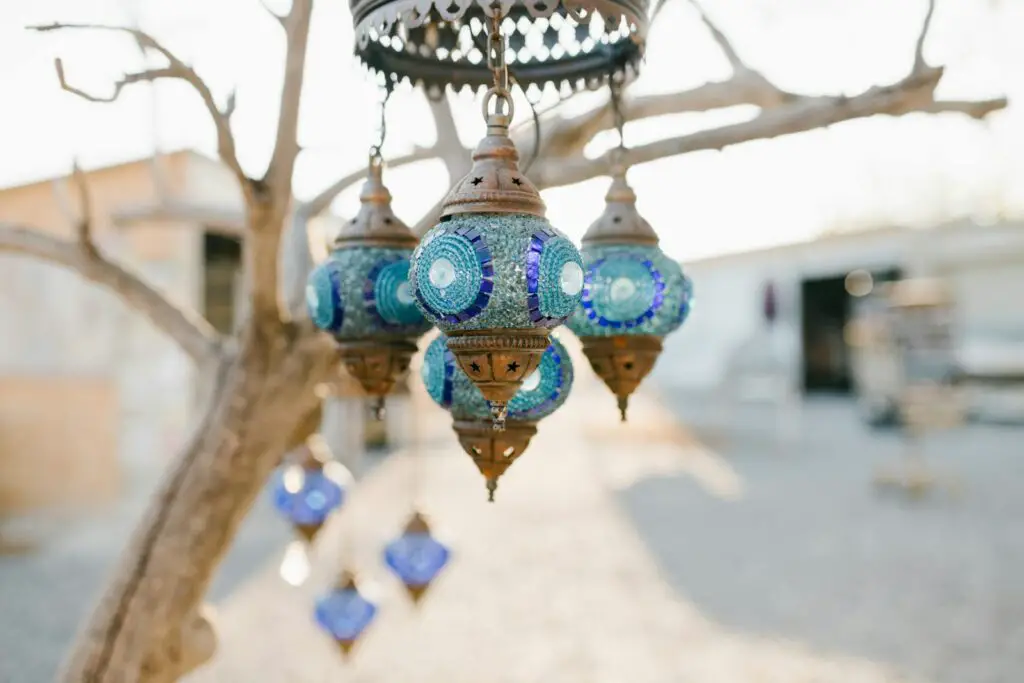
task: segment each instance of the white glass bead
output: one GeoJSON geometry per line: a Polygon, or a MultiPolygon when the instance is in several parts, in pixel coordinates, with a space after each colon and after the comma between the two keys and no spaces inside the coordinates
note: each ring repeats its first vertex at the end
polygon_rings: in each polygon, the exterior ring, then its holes
{"type": "Polygon", "coordinates": [[[409,305],[413,304],[413,296],[409,281],[404,281],[398,287],[396,293],[396,297],[399,302],[404,305],[409,305]]]}
{"type": "Polygon", "coordinates": [[[538,369],[525,378],[521,386],[521,390],[526,391],[533,391],[540,385],[541,377],[540,369],[538,369]]]}
{"type": "Polygon", "coordinates": [[[443,289],[451,285],[456,280],[456,273],[453,265],[448,259],[440,258],[431,264],[428,274],[429,279],[432,284],[439,289],[443,289]]]}
{"type": "Polygon", "coordinates": [[[633,297],[636,292],[636,286],[632,280],[625,277],[615,279],[611,284],[610,291],[610,297],[612,302],[619,303],[626,301],[633,297]]]}
{"type": "Polygon", "coordinates": [[[576,262],[570,261],[563,265],[560,275],[560,282],[562,291],[567,295],[574,296],[581,291],[583,284],[583,272],[581,267],[576,262]]]}

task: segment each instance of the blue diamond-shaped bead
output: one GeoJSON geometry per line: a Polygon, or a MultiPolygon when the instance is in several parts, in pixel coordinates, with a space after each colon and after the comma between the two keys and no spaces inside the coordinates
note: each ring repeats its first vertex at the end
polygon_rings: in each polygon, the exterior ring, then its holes
{"type": "Polygon", "coordinates": [[[338,641],[352,641],[357,639],[375,618],[377,607],[361,595],[356,587],[346,587],[334,590],[317,600],[315,611],[315,618],[320,627],[338,641]]]}
{"type": "Polygon", "coordinates": [[[296,465],[288,465],[280,467],[275,476],[272,490],[274,507],[293,524],[308,525],[321,523],[344,502],[345,492],[341,485],[318,470],[304,470],[301,485],[297,490],[292,490],[286,484],[288,480],[286,474],[290,468],[299,467],[296,465]]]}
{"type": "Polygon", "coordinates": [[[384,559],[386,564],[399,578],[404,584],[412,586],[422,586],[431,583],[449,561],[450,550],[428,533],[405,533],[387,545],[384,551],[384,559]]]}

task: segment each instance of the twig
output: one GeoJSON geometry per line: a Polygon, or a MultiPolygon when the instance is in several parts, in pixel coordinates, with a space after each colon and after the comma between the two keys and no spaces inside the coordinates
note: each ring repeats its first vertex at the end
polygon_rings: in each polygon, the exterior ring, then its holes
{"type": "Polygon", "coordinates": [[[235,141],[230,127],[230,117],[234,109],[234,96],[229,97],[228,105],[223,111],[218,107],[210,89],[194,69],[186,64],[171,51],[146,32],[135,28],[98,24],[56,23],[30,26],[30,30],[45,32],[64,30],[95,30],[121,33],[131,36],[141,48],[154,51],[166,59],[168,63],[165,67],[127,74],[115,84],[113,93],[107,97],[92,95],[67,83],[62,61],[58,59],[55,66],[62,89],[92,102],[110,102],[116,99],[127,85],[143,82],[150,82],[163,78],[172,78],[185,81],[198,93],[214,123],[217,131],[218,151],[221,160],[230,168],[244,188],[249,188],[249,180],[243,171],[237,158],[235,141]]]}

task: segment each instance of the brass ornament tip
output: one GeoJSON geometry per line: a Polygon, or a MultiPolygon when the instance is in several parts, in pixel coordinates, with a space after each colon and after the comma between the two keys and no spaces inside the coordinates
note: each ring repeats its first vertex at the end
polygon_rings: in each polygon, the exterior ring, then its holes
{"type": "Polygon", "coordinates": [[[315,538],[324,524],[298,524],[294,526],[296,532],[307,545],[311,545],[315,538]]]}
{"type": "Polygon", "coordinates": [[[373,416],[376,421],[380,421],[384,419],[386,412],[384,397],[378,397],[374,403],[373,408],[373,416]]]}
{"type": "Polygon", "coordinates": [[[405,589],[413,604],[418,606],[425,595],[430,585],[428,582],[427,584],[413,585],[405,584],[405,589]]]}
{"type": "Polygon", "coordinates": [[[627,422],[627,413],[629,397],[627,396],[618,396],[617,402],[620,413],[621,418],[621,422],[627,422]]]}
{"type": "Polygon", "coordinates": [[[336,640],[337,645],[341,654],[343,660],[347,661],[355,644],[355,640],[336,640]]]}
{"type": "Polygon", "coordinates": [[[495,502],[495,494],[497,487],[497,478],[488,478],[487,481],[486,486],[488,493],[488,502],[492,503],[495,502]]]}

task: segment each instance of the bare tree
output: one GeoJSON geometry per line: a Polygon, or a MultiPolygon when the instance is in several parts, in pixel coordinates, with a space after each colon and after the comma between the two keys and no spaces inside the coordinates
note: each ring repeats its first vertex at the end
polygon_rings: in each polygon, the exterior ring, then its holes
{"type": "MultiPolygon", "coordinates": [[[[309,219],[325,211],[336,196],[362,177],[361,171],[342,178],[308,203],[293,200],[292,176],[299,149],[297,131],[312,0],[294,0],[289,13],[275,16],[286,36],[284,81],[273,153],[263,177],[249,177],[239,164],[230,120],[235,107],[233,94],[221,105],[197,72],[145,31],[128,27],[58,23],[35,27],[39,31],[92,30],[130,34],[146,52],[163,58],[164,66],[127,74],[103,97],[69,85],[59,60],[56,66],[61,87],[90,101],[111,102],[128,86],[164,79],[184,80],[198,94],[215,124],[219,158],[238,180],[244,198],[244,262],[247,279],[247,319],[234,335],[222,338],[200,315],[179,309],[139,277],[101,252],[93,241],[87,189],[83,175],[76,170],[81,209],[76,241],[61,239],[24,226],[0,225],[0,251],[19,253],[65,266],[111,291],[178,343],[211,380],[207,409],[190,440],[168,471],[63,668],[62,679],[68,683],[161,683],[175,680],[211,657],[216,643],[212,627],[203,615],[202,602],[214,572],[259,490],[284,453],[297,446],[319,427],[320,402],[313,388],[326,380],[336,364],[331,341],[314,329],[301,312],[305,279],[312,264],[305,230],[309,219]]],[[[626,119],[635,120],[681,112],[702,112],[742,104],[759,106],[760,114],[748,121],[656,141],[629,150],[631,164],[805,131],[856,118],[914,112],[958,112],[978,120],[1006,106],[1006,100],[946,101],[933,97],[944,69],[926,64],[922,52],[934,7],[929,3],[908,75],[895,83],[875,86],[853,97],[803,95],[782,90],[741,59],[729,41],[695,2],[699,15],[733,68],[730,79],[665,95],[625,98],[626,119]]],[[[586,159],[581,152],[594,136],[614,125],[610,108],[604,107],[567,119],[556,109],[543,116],[538,158],[529,172],[541,189],[570,184],[606,174],[609,158],[586,159]]],[[[468,153],[459,141],[446,98],[431,103],[438,132],[437,145],[391,161],[392,166],[440,157],[454,178],[466,171],[468,153]]],[[[434,223],[435,210],[421,220],[420,228],[434,223]]]]}

